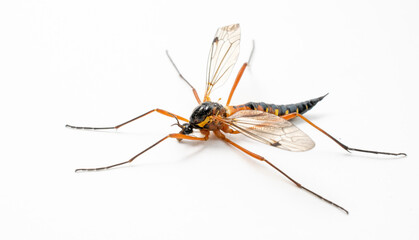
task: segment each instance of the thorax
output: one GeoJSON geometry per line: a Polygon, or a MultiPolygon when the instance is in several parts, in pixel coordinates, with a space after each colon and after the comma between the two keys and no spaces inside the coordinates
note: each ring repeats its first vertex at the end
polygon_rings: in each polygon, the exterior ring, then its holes
{"type": "Polygon", "coordinates": [[[221,104],[214,102],[204,102],[195,108],[192,113],[190,119],[190,124],[195,128],[200,129],[217,130],[222,128],[223,123],[218,120],[220,118],[226,117],[226,110],[221,104]]]}

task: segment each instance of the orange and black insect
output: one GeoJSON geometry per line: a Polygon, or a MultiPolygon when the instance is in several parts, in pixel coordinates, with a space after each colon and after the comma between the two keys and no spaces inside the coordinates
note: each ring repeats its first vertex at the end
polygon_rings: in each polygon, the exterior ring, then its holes
{"type": "Polygon", "coordinates": [[[214,133],[217,137],[252,157],[268,164],[300,188],[305,190],[332,205],[348,213],[348,211],[342,207],[303,186],[265,158],[252,152],[230,140],[225,134],[241,134],[263,143],[289,151],[306,151],[312,149],[315,145],[312,139],[288,120],[299,117],[330,138],[345,150],[398,156],[406,156],[406,153],[394,153],[365,150],[348,147],[317,126],[302,115],[313,107],[327,95],[295,104],[278,105],[261,102],[252,102],[235,106],[230,106],[230,101],[241,78],[250,61],[252,54],[250,56],[248,62],[243,64],[234,82],[225,106],[211,101],[210,95],[215,86],[219,86],[227,80],[238,58],[241,32],[239,24],[233,24],[218,29],[212,42],[207,65],[206,88],[202,102],[195,89],[180,73],[168,54],[170,60],[181,78],[190,86],[199,105],[193,111],[190,120],[162,109],[154,109],[128,121],[113,127],[78,127],[69,125],[65,127],[80,129],[100,130],[107,129],[117,129],[151,113],[156,112],[176,119],[178,125],[181,129],[179,133],[169,134],[150,146],[127,161],[108,166],[96,168],[86,168],[76,169],[76,172],[83,171],[97,171],[111,168],[132,162],[139,156],[165,140],[171,138],[182,140],[206,141],[209,137],[210,131],[214,133]],[[203,135],[199,137],[193,135],[194,130],[198,130],[203,135]],[[186,123],[180,124],[179,120],[186,123]]]}

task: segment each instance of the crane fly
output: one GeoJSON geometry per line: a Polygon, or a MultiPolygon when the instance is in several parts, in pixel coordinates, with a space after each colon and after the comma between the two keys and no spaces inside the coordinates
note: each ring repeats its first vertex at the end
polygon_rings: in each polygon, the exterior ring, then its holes
{"type": "Polygon", "coordinates": [[[312,139],[293,124],[290,120],[298,117],[324,134],[348,152],[355,151],[367,153],[391,155],[396,156],[406,156],[406,153],[395,153],[366,150],[349,147],[342,143],[302,115],[311,109],[327,95],[294,104],[277,105],[260,102],[250,102],[240,105],[229,105],[237,86],[245,70],[249,65],[254,49],[254,44],[248,61],[242,65],[232,87],[225,106],[211,100],[210,96],[215,87],[223,84],[229,77],[238,58],[241,34],[240,24],[233,24],[218,29],[212,42],[207,63],[206,80],[206,87],[202,101],[194,87],[184,78],[166,50],[167,55],[179,75],[191,88],[198,105],[193,111],[189,119],[179,116],[168,111],[156,108],[121,124],[111,127],[81,127],[66,125],[66,127],[77,129],[96,130],[117,129],[154,112],[173,118],[178,122],[174,124],[180,127],[180,133],[170,133],[127,161],[122,162],[108,166],[96,168],[78,168],[75,172],[104,170],[130,163],[144,153],[167,139],[171,138],[179,140],[207,141],[212,131],[218,138],[254,158],[266,163],[284,176],[298,187],[308,192],[330,204],[348,213],[346,209],[305,187],[265,158],[239,145],[228,138],[225,134],[242,134],[257,141],[279,148],[290,151],[306,151],[312,149],[315,145],[312,139]],[[203,135],[199,137],[192,135],[196,129],[203,135]]]}

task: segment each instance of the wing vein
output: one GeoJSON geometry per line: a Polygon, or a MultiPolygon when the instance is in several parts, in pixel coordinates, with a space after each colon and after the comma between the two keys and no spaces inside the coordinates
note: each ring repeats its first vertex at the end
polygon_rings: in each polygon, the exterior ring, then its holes
{"type": "Polygon", "coordinates": [[[238,131],[248,137],[266,144],[290,151],[306,151],[314,147],[314,143],[309,136],[308,136],[289,121],[270,113],[256,110],[243,110],[237,112],[229,117],[225,118],[223,121],[227,124],[234,130],[238,131]]]}

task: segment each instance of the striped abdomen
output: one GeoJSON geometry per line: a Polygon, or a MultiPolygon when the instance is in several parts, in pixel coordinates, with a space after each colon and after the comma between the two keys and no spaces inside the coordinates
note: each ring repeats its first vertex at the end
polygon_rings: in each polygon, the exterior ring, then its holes
{"type": "Polygon", "coordinates": [[[294,104],[279,105],[273,104],[269,104],[262,102],[249,102],[245,104],[235,106],[231,106],[227,107],[228,111],[228,115],[231,115],[236,112],[242,110],[257,110],[266,112],[277,115],[277,116],[281,116],[296,112],[302,114],[313,108],[316,104],[324,98],[327,94],[323,96],[302,102],[294,104]]]}

